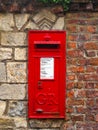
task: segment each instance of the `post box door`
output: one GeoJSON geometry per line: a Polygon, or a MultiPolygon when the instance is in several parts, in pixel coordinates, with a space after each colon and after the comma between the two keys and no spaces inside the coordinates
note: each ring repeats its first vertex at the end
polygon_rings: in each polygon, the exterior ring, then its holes
{"type": "Polygon", "coordinates": [[[64,106],[64,102],[62,105],[62,96],[60,96],[60,75],[60,66],[61,68],[60,61],[60,57],[34,57],[34,61],[31,63],[33,64],[32,66],[34,78],[33,82],[33,86],[32,87],[34,88],[32,92],[31,104],[32,104],[30,108],[32,108],[32,114],[34,118],[50,118],[58,118],[61,116],[59,115],[64,115],[64,109],[61,108],[63,104],[63,108],[64,106]]]}

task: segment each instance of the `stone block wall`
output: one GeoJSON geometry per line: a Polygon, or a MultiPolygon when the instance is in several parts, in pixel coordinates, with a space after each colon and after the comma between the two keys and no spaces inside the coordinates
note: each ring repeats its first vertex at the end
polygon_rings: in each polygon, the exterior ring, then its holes
{"type": "Polygon", "coordinates": [[[68,13],[65,15],[59,16],[52,13],[47,9],[43,9],[31,14],[22,13],[24,14],[4,13],[0,13],[0,130],[98,130],[98,13],[85,13],[81,12],[77,13],[68,13]],[[28,62],[28,41],[27,37],[29,29],[36,30],[66,30],[67,34],[66,45],[67,52],[66,56],[67,60],[67,72],[66,77],[67,81],[66,86],[66,110],[65,108],[66,118],[64,119],[44,119],[42,120],[28,119],[27,115],[28,91],[27,92],[28,84],[27,78],[28,72],[27,66],[28,62]]]}

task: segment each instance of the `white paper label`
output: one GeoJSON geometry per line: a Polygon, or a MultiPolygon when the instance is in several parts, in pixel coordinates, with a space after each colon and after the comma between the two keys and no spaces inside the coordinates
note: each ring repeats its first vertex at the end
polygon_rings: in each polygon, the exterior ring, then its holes
{"type": "Polygon", "coordinates": [[[54,79],[54,58],[40,58],[40,79],[54,79]]]}

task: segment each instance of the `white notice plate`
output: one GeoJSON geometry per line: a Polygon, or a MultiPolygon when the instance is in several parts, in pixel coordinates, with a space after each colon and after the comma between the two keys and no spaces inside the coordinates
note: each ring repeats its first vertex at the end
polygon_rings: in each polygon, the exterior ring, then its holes
{"type": "Polygon", "coordinates": [[[40,79],[54,79],[54,58],[40,58],[40,79]]]}

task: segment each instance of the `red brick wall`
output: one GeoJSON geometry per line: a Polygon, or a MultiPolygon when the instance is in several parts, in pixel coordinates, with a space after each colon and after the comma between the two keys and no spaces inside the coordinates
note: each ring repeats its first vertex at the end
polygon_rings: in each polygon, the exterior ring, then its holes
{"type": "Polygon", "coordinates": [[[75,13],[67,14],[65,19],[66,19],[67,42],[67,104],[67,116],[66,120],[69,122],[65,123],[65,129],[63,130],[66,130],[66,126],[68,130],[98,130],[98,13],[85,13],[79,12],[81,13],[75,13]]]}

